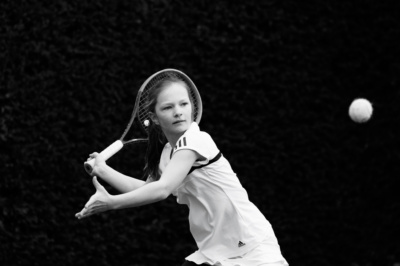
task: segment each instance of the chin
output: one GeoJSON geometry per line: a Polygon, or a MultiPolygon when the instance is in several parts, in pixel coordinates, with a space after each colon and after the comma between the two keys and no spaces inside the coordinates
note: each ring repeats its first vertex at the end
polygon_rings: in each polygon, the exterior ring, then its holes
{"type": "Polygon", "coordinates": [[[176,130],[179,132],[186,132],[184,131],[188,130],[189,126],[189,124],[185,122],[186,123],[181,123],[176,125],[176,130]]]}

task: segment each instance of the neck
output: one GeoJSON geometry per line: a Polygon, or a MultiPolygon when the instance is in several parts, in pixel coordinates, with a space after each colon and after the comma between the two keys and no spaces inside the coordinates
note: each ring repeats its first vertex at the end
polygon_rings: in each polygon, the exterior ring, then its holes
{"type": "MultiPolygon", "coordinates": [[[[184,131],[180,133],[174,133],[176,134],[169,132],[163,132],[165,136],[172,148],[175,148],[176,144],[178,140],[186,131],[184,131]]],[[[187,130],[189,129],[188,127],[187,130]]]]}
{"type": "Polygon", "coordinates": [[[166,137],[168,141],[172,148],[173,149],[174,149],[178,140],[184,133],[183,133],[179,135],[167,136],[166,134],[166,137]]]}

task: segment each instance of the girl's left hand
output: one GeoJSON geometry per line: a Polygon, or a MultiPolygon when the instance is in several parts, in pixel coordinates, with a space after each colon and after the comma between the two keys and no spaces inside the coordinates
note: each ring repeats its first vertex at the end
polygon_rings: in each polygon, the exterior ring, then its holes
{"type": "Polygon", "coordinates": [[[84,208],[80,212],[75,214],[75,216],[79,219],[85,218],[91,215],[98,213],[104,212],[110,210],[111,200],[111,196],[101,184],[97,181],[97,177],[95,175],[93,178],[93,185],[94,185],[96,189],[96,194],[92,195],[88,202],[86,203],[84,208]]]}

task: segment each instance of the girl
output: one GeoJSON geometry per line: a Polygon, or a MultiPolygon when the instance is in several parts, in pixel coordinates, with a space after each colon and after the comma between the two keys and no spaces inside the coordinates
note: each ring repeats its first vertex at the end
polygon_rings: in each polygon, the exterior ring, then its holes
{"type": "Polygon", "coordinates": [[[200,130],[198,125],[193,119],[193,107],[188,85],[174,75],[170,75],[158,82],[150,91],[148,97],[148,110],[151,121],[149,127],[149,142],[146,155],[145,181],[126,176],[109,167],[102,156],[97,153],[91,154],[89,159],[96,158],[92,174],[96,192],[89,200],[81,212],[76,214],[77,219],[81,219],[94,214],[106,211],[139,206],[163,200],[171,194],[177,197],[178,203],[189,206],[189,220],[191,232],[199,249],[185,259],[183,266],[198,265],[232,266],[237,265],[251,266],[262,265],[288,265],[282,254],[273,230],[270,224],[254,204],[249,201],[247,193],[240,183],[229,163],[220,152],[210,135],[200,130]],[[122,193],[118,195],[110,195],[95,177],[98,176],[122,193]]]}

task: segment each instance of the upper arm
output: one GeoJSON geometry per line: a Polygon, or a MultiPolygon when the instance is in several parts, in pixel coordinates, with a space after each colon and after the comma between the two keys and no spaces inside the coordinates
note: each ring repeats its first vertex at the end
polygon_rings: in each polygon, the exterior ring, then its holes
{"type": "Polygon", "coordinates": [[[184,149],[176,151],[165,169],[162,174],[159,181],[165,190],[165,194],[169,195],[180,186],[185,178],[188,174],[195,161],[200,157],[195,151],[188,149],[184,149]]]}

